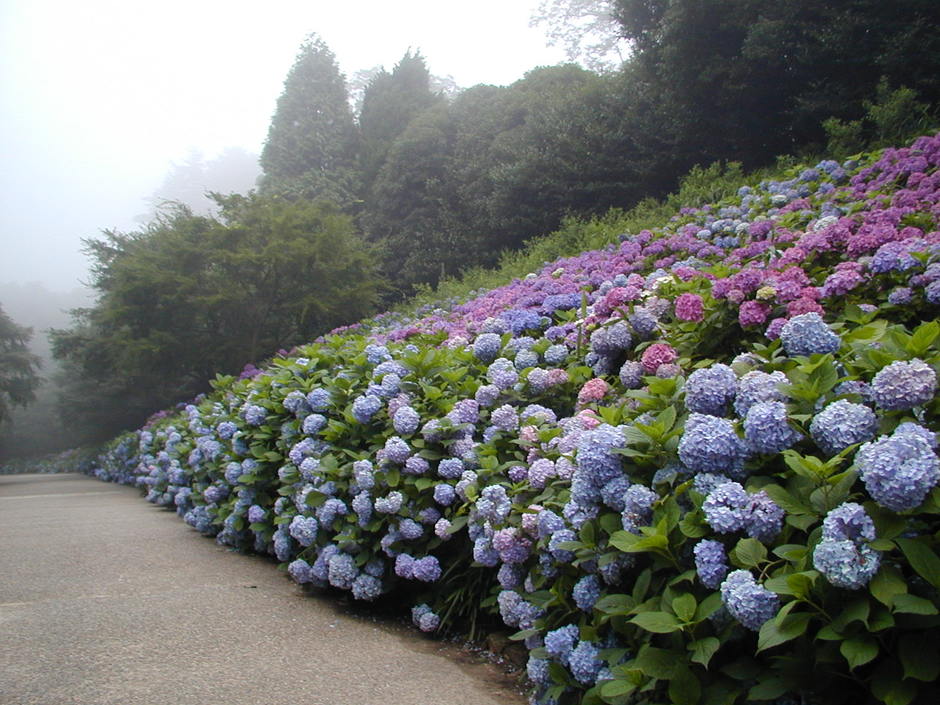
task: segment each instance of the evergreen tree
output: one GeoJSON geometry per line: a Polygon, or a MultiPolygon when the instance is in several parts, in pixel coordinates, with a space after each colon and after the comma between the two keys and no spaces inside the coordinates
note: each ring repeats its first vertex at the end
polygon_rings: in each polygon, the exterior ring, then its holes
{"type": "Polygon", "coordinates": [[[305,41],[285,81],[261,156],[261,164],[264,175],[261,182],[262,192],[331,201],[346,207],[355,200],[358,189],[356,166],[358,138],[345,80],[339,69],[334,56],[325,43],[315,35],[310,35],[305,41]]]}
{"type": "Polygon", "coordinates": [[[383,69],[372,77],[364,93],[359,122],[361,141],[360,162],[364,197],[368,199],[374,181],[386,160],[393,143],[406,129],[413,119],[441,99],[431,91],[431,77],[422,55],[409,50],[390,74],[383,69]]]}
{"type": "Polygon", "coordinates": [[[0,423],[7,419],[12,405],[24,406],[33,400],[35,391],[41,381],[38,375],[39,358],[30,351],[28,346],[32,335],[32,330],[18,325],[8,317],[0,306],[0,423]]]}

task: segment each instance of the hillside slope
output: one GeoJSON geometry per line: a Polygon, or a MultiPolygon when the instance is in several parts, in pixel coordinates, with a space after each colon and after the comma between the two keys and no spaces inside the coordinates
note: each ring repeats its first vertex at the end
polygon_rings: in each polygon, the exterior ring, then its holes
{"type": "Polygon", "coordinates": [[[788,702],[937,702],[940,464],[937,454],[940,281],[940,134],[841,165],[830,160],[789,173],[713,206],[683,209],[659,229],[623,234],[608,248],[545,264],[540,271],[467,300],[411,315],[387,314],[334,334],[235,379],[220,377],[211,396],[152,419],[144,429],[115,441],[95,471],[101,479],[140,484],[152,502],[174,508],[189,524],[226,545],[275,555],[297,582],[348,591],[360,601],[390,593],[415,602],[414,621],[422,630],[472,631],[480,614],[495,611],[528,647],[535,703],[733,703],[791,698],[788,702]]]}

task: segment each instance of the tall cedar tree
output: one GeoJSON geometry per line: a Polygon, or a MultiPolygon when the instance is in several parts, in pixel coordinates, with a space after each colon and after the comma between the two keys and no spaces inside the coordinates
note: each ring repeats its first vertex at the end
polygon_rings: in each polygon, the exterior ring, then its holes
{"type": "Polygon", "coordinates": [[[41,381],[38,375],[39,358],[29,350],[28,345],[32,335],[32,330],[17,324],[0,308],[0,424],[8,418],[12,405],[25,406],[34,399],[35,391],[41,381]]]}
{"type": "Polygon", "coordinates": [[[433,105],[443,100],[431,91],[431,77],[424,59],[420,53],[412,53],[409,49],[390,74],[383,69],[372,78],[364,92],[359,122],[361,140],[360,155],[360,167],[364,199],[369,199],[374,181],[387,158],[393,143],[405,130],[415,117],[433,105]]]}
{"type": "Polygon", "coordinates": [[[262,193],[331,201],[347,207],[356,200],[359,187],[357,168],[358,136],[344,77],[340,72],[334,56],[325,43],[314,34],[305,40],[285,81],[260,159],[264,175],[261,182],[262,193]]]}

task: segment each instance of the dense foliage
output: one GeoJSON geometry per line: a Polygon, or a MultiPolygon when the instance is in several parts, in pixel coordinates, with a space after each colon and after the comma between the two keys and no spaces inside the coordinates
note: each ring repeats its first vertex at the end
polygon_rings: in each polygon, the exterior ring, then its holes
{"type": "Polygon", "coordinates": [[[225,545],[274,555],[297,583],[341,590],[368,602],[392,591],[414,598],[413,620],[424,631],[471,630],[482,613],[497,613],[528,648],[534,703],[889,703],[936,703],[940,639],[940,459],[937,454],[940,353],[940,134],[842,163],[828,160],[765,180],[711,205],[685,207],[660,226],[635,232],[607,231],[609,246],[549,263],[510,284],[412,313],[385,314],[296,349],[240,379],[219,377],[214,392],[115,441],[94,470],[99,478],[141,485],[151,502],[175,509],[189,524],[225,545]]]}
{"type": "Polygon", "coordinates": [[[13,405],[27,405],[34,397],[35,391],[41,381],[38,375],[39,358],[29,350],[28,344],[33,331],[17,324],[0,308],[0,424],[6,420],[13,405]]]}
{"type": "Polygon", "coordinates": [[[255,361],[374,311],[380,285],[374,275],[374,254],[356,233],[350,218],[329,205],[256,196],[218,196],[219,217],[197,216],[181,205],[164,213],[142,231],[129,233],[107,232],[103,238],[84,241],[93,262],[92,285],[98,296],[96,306],[75,311],[75,325],[69,330],[53,330],[54,355],[65,363],[67,374],[61,393],[63,409],[93,433],[111,435],[129,423],[141,423],[152,410],[208,390],[208,381],[218,373],[238,372],[247,361],[255,361]]]}

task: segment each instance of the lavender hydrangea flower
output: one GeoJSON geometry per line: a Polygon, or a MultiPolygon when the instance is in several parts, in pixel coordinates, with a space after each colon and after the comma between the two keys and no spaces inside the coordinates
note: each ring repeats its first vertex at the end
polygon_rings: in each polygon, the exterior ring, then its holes
{"type": "Polygon", "coordinates": [[[769,374],[759,370],[753,370],[743,375],[739,380],[734,402],[734,407],[737,414],[742,417],[746,417],[748,411],[753,404],[761,402],[780,401],[785,401],[785,397],[779,389],[779,385],[788,383],[786,376],[779,370],[769,374]]]}
{"type": "Polygon", "coordinates": [[[289,526],[289,530],[290,534],[301,546],[308,547],[315,541],[318,529],[318,523],[316,519],[312,517],[307,517],[300,515],[296,515],[292,520],[289,526]]]}
{"type": "Polygon", "coordinates": [[[579,638],[579,629],[577,625],[573,624],[569,624],[552,631],[547,632],[544,639],[544,646],[548,654],[563,665],[568,666],[570,656],[579,638]]]}
{"type": "Polygon", "coordinates": [[[749,500],[749,496],[742,486],[736,482],[724,482],[711,491],[707,496],[702,507],[707,522],[712,529],[718,533],[731,533],[743,529],[745,525],[746,510],[749,500]]]}
{"type": "Polygon", "coordinates": [[[435,536],[444,541],[448,540],[453,537],[450,531],[452,524],[447,518],[441,518],[435,523],[434,528],[435,536]]]}
{"type": "Polygon", "coordinates": [[[574,531],[567,529],[561,529],[554,532],[550,537],[548,545],[548,549],[554,559],[560,563],[569,563],[575,559],[575,553],[567,549],[561,548],[560,544],[568,542],[573,542],[577,541],[577,536],[574,531]]]}
{"type": "Polygon", "coordinates": [[[871,383],[873,399],[878,406],[887,410],[906,410],[927,403],[933,399],[937,388],[937,377],[932,367],[916,357],[910,361],[896,361],[885,367],[876,374],[871,383]]]}
{"type": "Polygon", "coordinates": [[[314,579],[311,573],[311,566],[305,561],[301,559],[297,559],[288,564],[288,573],[295,582],[302,584],[310,582],[314,579]]]}
{"type": "Polygon", "coordinates": [[[367,424],[378,412],[382,407],[382,400],[377,396],[371,394],[357,397],[354,401],[352,407],[352,414],[356,421],[362,424],[367,424]]]}
{"type": "Polygon", "coordinates": [[[737,377],[731,367],[723,364],[715,364],[710,367],[696,370],[690,374],[686,382],[685,389],[686,397],[685,401],[687,409],[692,412],[717,416],[724,416],[728,406],[734,399],[737,389],[737,377]]]}
{"type": "Polygon", "coordinates": [[[412,568],[412,577],[422,582],[433,582],[439,579],[441,575],[441,568],[438,559],[433,556],[424,556],[424,557],[414,560],[412,568]]]}
{"type": "Polygon", "coordinates": [[[365,573],[361,573],[352,581],[351,590],[354,599],[364,601],[373,601],[379,597],[382,593],[382,583],[380,579],[371,575],[365,573]]]}
{"type": "Polygon", "coordinates": [[[769,543],[778,535],[782,528],[786,512],[774,502],[765,491],[762,490],[749,496],[748,502],[744,510],[744,527],[749,536],[765,543],[769,543]]]}
{"type": "Polygon", "coordinates": [[[880,565],[880,554],[867,544],[844,539],[824,538],[815,548],[813,554],[813,565],[832,584],[838,587],[854,590],[864,587],[877,572],[880,565]]]}
{"type": "Polygon", "coordinates": [[[569,667],[572,674],[579,683],[589,686],[594,684],[603,665],[598,647],[591,641],[581,640],[572,652],[569,658],[569,667]]]}
{"type": "Polygon", "coordinates": [[[509,432],[517,430],[519,425],[519,420],[518,413],[514,407],[506,404],[493,411],[490,419],[492,424],[501,430],[509,432]]]}
{"type": "Polygon", "coordinates": [[[422,604],[412,608],[412,621],[422,632],[432,632],[437,630],[440,625],[440,617],[426,604],[422,604]]]}
{"type": "Polygon", "coordinates": [[[744,447],[735,430],[733,423],[729,420],[705,414],[693,413],[689,417],[678,447],[679,460],[692,471],[699,472],[736,472],[740,467],[744,453],[744,447]]]}
{"type": "Polygon", "coordinates": [[[488,384],[486,385],[481,385],[475,393],[474,398],[482,408],[487,408],[493,406],[496,402],[500,393],[500,388],[492,384],[488,384]]]}
{"type": "Polygon", "coordinates": [[[527,676],[531,682],[537,685],[544,685],[548,684],[550,679],[549,672],[549,662],[544,659],[540,659],[530,655],[526,667],[527,676]]]}
{"type": "Polygon", "coordinates": [[[885,436],[865,444],[859,449],[855,459],[862,480],[868,492],[878,504],[894,511],[903,511],[915,508],[921,504],[930,490],[940,482],[940,460],[928,442],[918,433],[896,431],[892,436],[885,436]]]}
{"type": "Polygon", "coordinates": [[[499,554],[492,546],[490,539],[485,536],[480,536],[474,540],[473,551],[473,560],[486,567],[495,567],[499,562],[499,554]]]}
{"type": "Polygon", "coordinates": [[[247,423],[252,426],[259,426],[264,423],[267,417],[267,410],[259,405],[249,404],[244,407],[244,417],[247,423]]]}
{"type": "Polygon", "coordinates": [[[385,497],[375,498],[374,503],[375,511],[384,514],[396,514],[400,509],[404,500],[402,493],[397,491],[392,491],[385,497]]]}
{"type": "Polygon", "coordinates": [[[720,587],[722,602],[732,616],[745,627],[753,631],[759,631],[764,623],[775,616],[779,608],[779,599],[777,595],[756,583],[752,574],[745,570],[735,570],[729,574],[720,587]]]}
{"type": "Polygon", "coordinates": [[[623,386],[627,389],[636,389],[643,385],[643,376],[645,372],[643,365],[637,361],[628,361],[624,363],[619,372],[619,378],[623,386]]]}
{"type": "Polygon", "coordinates": [[[494,523],[497,523],[503,520],[508,516],[511,509],[511,502],[505,488],[501,485],[491,485],[481,489],[480,496],[475,505],[476,509],[481,517],[494,523]]]}
{"type": "Polygon", "coordinates": [[[405,463],[409,458],[411,454],[411,449],[407,442],[397,436],[392,436],[386,440],[384,448],[387,460],[400,465],[405,463]]]}
{"type": "Polygon", "coordinates": [[[832,353],[837,351],[841,345],[838,335],[833,332],[818,313],[810,312],[794,316],[784,325],[780,333],[780,338],[788,356],[806,356],[819,353],[832,353]]]}
{"type": "Polygon", "coordinates": [[[812,438],[823,451],[829,455],[835,455],[851,445],[871,440],[876,434],[878,427],[878,420],[874,412],[866,406],[842,399],[829,404],[813,418],[809,428],[812,438]]]}
{"type": "Polygon", "coordinates": [[[776,401],[757,403],[751,406],[744,421],[745,439],[749,450],[754,453],[763,454],[776,454],[790,447],[800,439],[800,435],[789,426],[786,406],[782,402],[776,401]]]}
{"type": "Polygon", "coordinates": [[[862,506],[856,503],[844,503],[827,513],[824,520],[822,534],[823,539],[834,540],[849,540],[857,542],[871,541],[876,538],[875,527],[874,523],[862,506]]]}
{"type": "Polygon", "coordinates": [[[454,479],[460,477],[464,470],[464,466],[462,460],[451,458],[445,458],[438,463],[437,474],[441,477],[447,479],[454,479]]]}
{"type": "Polygon", "coordinates": [[[420,418],[417,412],[411,406],[401,406],[395,413],[393,419],[393,425],[397,434],[404,436],[413,435],[419,427],[420,423],[420,418]]]}
{"type": "Polygon", "coordinates": [[[596,575],[586,575],[579,580],[575,585],[573,589],[572,596],[577,607],[586,612],[590,613],[594,605],[601,596],[601,585],[596,575]]]}
{"type": "Polygon", "coordinates": [[[703,585],[709,589],[718,589],[727,575],[729,568],[726,554],[723,544],[714,540],[705,539],[698,542],[693,550],[697,573],[703,585]]]}
{"type": "Polygon", "coordinates": [[[307,394],[306,400],[309,407],[312,411],[317,412],[327,411],[331,403],[331,396],[329,390],[322,388],[316,388],[307,394]]]}
{"type": "Polygon", "coordinates": [[[622,527],[626,530],[639,534],[639,527],[649,525],[652,520],[653,513],[652,506],[659,498],[656,492],[641,484],[633,484],[625,492],[623,498],[623,509],[621,513],[622,527]]]}

